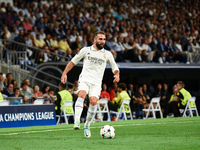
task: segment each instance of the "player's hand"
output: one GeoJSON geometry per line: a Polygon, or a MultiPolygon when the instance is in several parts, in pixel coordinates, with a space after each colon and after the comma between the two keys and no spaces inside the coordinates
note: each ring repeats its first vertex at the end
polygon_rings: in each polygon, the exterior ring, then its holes
{"type": "Polygon", "coordinates": [[[119,80],[119,74],[115,74],[117,75],[114,75],[114,79],[113,82],[116,83],[114,82],[119,82],[120,78],[119,80]]]}
{"type": "Polygon", "coordinates": [[[64,84],[66,83],[67,79],[67,75],[65,74],[63,74],[61,78],[61,82],[64,84]]]}

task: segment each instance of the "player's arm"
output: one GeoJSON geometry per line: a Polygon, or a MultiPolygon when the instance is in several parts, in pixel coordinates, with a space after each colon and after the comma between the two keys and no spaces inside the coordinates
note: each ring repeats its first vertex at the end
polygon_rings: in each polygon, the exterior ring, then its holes
{"type": "Polygon", "coordinates": [[[67,79],[67,73],[74,67],[74,63],[71,61],[70,61],[65,68],[65,70],[64,70],[62,75],[61,77],[61,81],[64,85],[66,83],[67,79]]]}
{"type": "Polygon", "coordinates": [[[120,78],[119,74],[119,70],[115,70],[114,73],[114,78],[113,82],[119,82],[120,78]]]}
{"type": "Polygon", "coordinates": [[[119,69],[116,63],[112,54],[110,53],[108,61],[109,64],[112,69],[113,75],[114,73],[114,78],[113,82],[119,82],[120,78],[120,77],[119,73],[120,75],[119,69]]]}
{"type": "Polygon", "coordinates": [[[74,66],[75,65],[82,59],[84,58],[86,50],[82,49],[78,52],[80,53],[77,53],[67,65],[64,71],[63,72],[61,79],[62,84],[63,83],[66,83],[67,81],[67,74],[74,66]]]}

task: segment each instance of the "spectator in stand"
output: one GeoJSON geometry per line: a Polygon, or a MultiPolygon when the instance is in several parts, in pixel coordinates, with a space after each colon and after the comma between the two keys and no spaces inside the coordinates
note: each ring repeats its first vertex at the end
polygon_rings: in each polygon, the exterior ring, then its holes
{"type": "Polygon", "coordinates": [[[123,46],[127,51],[128,58],[131,60],[132,63],[134,58],[136,54],[136,53],[133,47],[129,44],[128,39],[128,37],[125,37],[124,39],[123,46]]]}
{"type": "Polygon", "coordinates": [[[40,39],[40,34],[38,34],[37,33],[36,38],[34,42],[35,46],[40,49],[43,49],[46,45],[43,39],[40,39]]]}
{"type": "Polygon", "coordinates": [[[19,30],[19,35],[18,36],[14,38],[14,41],[21,43],[23,43],[24,30],[22,29],[19,30]]]}
{"type": "Polygon", "coordinates": [[[190,39],[188,39],[187,45],[185,46],[185,50],[184,48],[186,54],[188,54],[188,62],[191,63],[193,62],[193,54],[195,51],[195,50],[192,45],[192,40],[190,39]]]}
{"type": "Polygon", "coordinates": [[[38,50],[35,58],[35,63],[38,65],[44,62],[45,58],[44,51],[42,50],[39,51],[38,50]]]}
{"type": "Polygon", "coordinates": [[[72,43],[71,47],[75,55],[76,54],[81,50],[79,49],[83,48],[81,47],[81,43],[79,38],[77,35],[76,40],[76,41],[72,43]]]}
{"type": "Polygon", "coordinates": [[[24,19],[24,16],[23,11],[20,10],[18,16],[21,23],[24,19]]]}
{"type": "Polygon", "coordinates": [[[4,81],[4,85],[7,86],[10,82],[11,84],[11,82],[13,78],[11,73],[7,73],[6,75],[6,79],[4,81]]]}
{"type": "Polygon", "coordinates": [[[19,19],[18,15],[16,11],[14,11],[11,17],[11,18],[13,22],[13,24],[16,20],[20,20],[19,19]]]}
{"type": "Polygon", "coordinates": [[[71,49],[70,48],[67,52],[66,56],[65,61],[70,61],[73,57],[74,56],[71,49]]]}
{"type": "Polygon", "coordinates": [[[35,85],[33,88],[33,94],[39,97],[39,96],[43,96],[43,94],[41,93],[38,85],[35,85]]]}
{"type": "Polygon", "coordinates": [[[57,21],[54,25],[54,32],[57,36],[57,41],[60,41],[62,37],[62,35],[59,28],[59,23],[57,21]]]}
{"type": "MultiPolygon", "coordinates": [[[[149,45],[151,48],[151,49],[154,53],[153,57],[154,56],[152,60],[152,61],[157,62],[158,62],[158,58],[162,55],[161,54],[158,48],[157,47],[155,42],[156,38],[154,37],[153,36],[152,41],[149,45]]],[[[151,57],[150,60],[151,62],[151,57]]]]}
{"type": "Polygon", "coordinates": [[[71,49],[67,41],[67,37],[65,35],[64,37],[63,35],[62,40],[59,41],[58,46],[60,47],[59,51],[58,51],[60,55],[66,56],[67,51],[70,51],[71,49]]]}
{"type": "Polygon", "coordinates": [[[38,29],[43,28],[44,32],[45,30],[44,19],[42,18],[40,18],[38,24],[37,22],[37,27],[38,29]]]}
{"type": "Polygon", "coordinates": [[[6,39],[10,39],[11,37],[11,33],[9,31],[7,26],[4,26],[3,28],[3,32],[1,32],[1,35],[5,34],[6,35],[6,39]]]}
{"type": "Polygon", "coordinates": [[[102,86],[102,90],[100,95],[100,99],[106,99],[110,100],[110,96],[108,92],[107,91],[107,85],[104,83],[102,86]]]}
{"type": "Polygon", "coordinates": [[[163,38],[159,38],[159,43],[158,41],[157,47],[160,53],[164,52],[165,50],[165,48],[163,42],[163,38]]]}
{"type": "Polygon", "coordinates": [[[70,43],[76,42],[77,35],[77,31],[75,30],[73,30],[71,35],[70,36],[70,43]]]}
{"type": "Polygon", "coordinates": [[[32,26],[31,25],[28,21],[28,18],[26,17],[24,17],[25,28],[28,30],[32,30],[32,26]]]}
{"type": "Polygon", "coordinates": [[[109,93],[110,95],[110,100],[112,101],[115,96],[114,94],[118,87],[117,83],[113,83],[112,88],[109,93]]]}
{"type": "Polygon", "coordinates": [[[111,49],[114,50],[117,54],[116,62],[125,62],[123,52],[124,49],[121,47],[121,45],[116,42],[115,43],[115,38],[113,37],[112,36],[111,49]]]}
{"type": "Polygon", "coordinates": [[[54,51],[60,48],[58,44],[57,37],[57,35],[55,34],[53,34],[51,39],[50,40],[50,44],[52,48],[50,48],[54,51]]]}
{"type": "Polygon", "coordinates": [[[158,62],[161,64],[163,64],[170,63],[167,58],[166,53],[164,50],[161,54],[161,57],[158,58],[158,62]]]}
{"type": "Polygon", "coordinates": [[[4,94],[9,97],[14,97],[15,95],[13,93],[13,84],[12,83],[9,83],[6,85],[6,89],[5,87],[1,93],[4,94]]]}
{"type": "Polygon", "coordinates": [[[4,81],[5,79],[2,73],[0,73],[0,86],[1,88],[0,90],[1,92],[4,88],[4,81]]]}
{"type": "Polygon", "coordinates": [[[30,87],[30,83],[29,79],[25,79],[22,81],[28,85],[27,91],[31,93],[33,93],[33,89],[34,88],[30,87]]]}
{"type": "Polygon", "coordinates": [[[58,50],[54,50],[53,54],[52,55],[52,62],[60,62],[61,60],[61,58],[58,53],[58,50]]]}
{"type": "Polygon", "coordinates": [[[49,104],[54,102],[54,90],[50,88],[48,91],[48,95],[45,95],[44,101],[45,99],[44,104],[49,104]]]}
{"type": "Polygon", "coordinates": [[[13,6],[11,6],[12,13],[13,12],[15,11],[17,14],[19,13],[18,2],[19,1],[14,1],[13,6]]]}
{"type": "Polygon", "coordinates": [[[46,34],[44,33],[44,29],[43,28],[39,28],[40,39],[44,40],[46,38],[46,34]]]}
{"type": "Polygon", "coordinates": [[[180,51],[176,45],[178,43],[175,41],[173,41],[173,46],[172,46],[175,57],[177,57],[177,59],[181,62],[186,63],[187,61],[187,56],[185,54],[181,53],[181,49],[180,51]]]}
{"type": "Polygon", "coordinates": [[[87,36],[85,35],[83,35],[83,38],[81,42],[81,47],[87,47],[88,45],[87,40],[87,36]]]}
{"type": "Polygon", "coordinates": [[[10,27],[14,24],[13,23],[11,16],[11,12],[9,10],[6,14],[6,16],[4,20],[5,24],[9,27],[10,27]]]}
{"type": "Polygon", "coordinates": [[[12,25],[11,30],[11,35],[10,39],[13,40],[18,36],[19,33],[14,25],[13,27],[12,25]]]}
{"type": "Polygon", "coordinates": [[[17,81],[13,79],[12,79],[11,83],[13,84],[13,89],[17,87],[17,81]]]}
{"type": "Polygon", "coordinates": [[[32,32],[31,33],[34,37],[35,40],[36,38],[37,33],[38,34],[37,26],[33,26],[32,28],[32,32]]]}
{"type": "Polygon", "coordinates": [[[14,94],[14,97],[20,97],[24,98],[23,95],[20,94],[20,88],[19,87],[15,87],[13,90],[14,94]]]}
{"type": "Polygon", "coordinates": [[[22,81],[21,88],[23,89],[20,90],[20,94],[24,96],[24,101],[27,102],[29,101],[27,100],[37,99],[37,95],[36,97],[33,93],[27,91],[28,87],[29,87],[27,83],[23,82],[22,81]]]}
{"type": "Polygon", "coordinates": [[[51,23],[50,25],[49,23],[49,26],[45,31],[46,34],[50,34],[52,37],[55,33],[54,26],[55,25],[51,23]]]}

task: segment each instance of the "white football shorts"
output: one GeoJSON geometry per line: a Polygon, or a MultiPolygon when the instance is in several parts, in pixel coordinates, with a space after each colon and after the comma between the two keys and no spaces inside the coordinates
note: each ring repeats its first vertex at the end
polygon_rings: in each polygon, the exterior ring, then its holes
{"type": "Polygon", "coordinates": [[[90,96],[88,97],[94,96],[98,98],[99,99],[101,91],[101,85],[99,84],[95,85],[97,84],[92,84],[87,82],[81,81],[79,81],[78,84],[78,89],[77,93],[82,90],[86,91],[86,93],[90,96]]]}

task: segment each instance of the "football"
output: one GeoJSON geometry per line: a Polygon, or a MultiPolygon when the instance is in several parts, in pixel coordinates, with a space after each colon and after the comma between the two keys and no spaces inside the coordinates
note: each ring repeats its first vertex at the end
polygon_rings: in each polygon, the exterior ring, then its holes
{"type": "Polygon", "coordinates": [[[100,131],[100,136],[101,134],[102,138],[107,139],[111,139],[115,137],[115,130],[112,126],[108,125],[106,125],[102,127],[100,131]]]}

